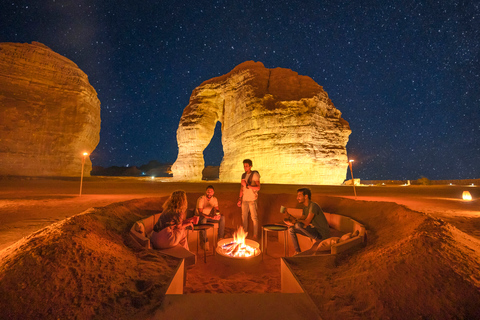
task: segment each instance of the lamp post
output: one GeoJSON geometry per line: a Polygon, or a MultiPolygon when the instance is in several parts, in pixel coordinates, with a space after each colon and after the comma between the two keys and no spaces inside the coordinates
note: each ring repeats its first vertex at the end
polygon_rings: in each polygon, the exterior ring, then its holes
{"type": "Polygon", "coordinates": [[[88,153],[86,152],[83,153],[82,161],[81,178],[80,185],[80,189],[79,196],[83,195],[82,194],[83,178],[84,170],[84,166],[86,158],[88,155],[88,153]]]}
{"type": "Polygon", "coordinates": [[[353,173],[353,164],[354,160],[349,160],[349,165],[351,173],[352,180],[355,197],[355,201],[357,198],[355,186],[355,183],[353,173]]]}

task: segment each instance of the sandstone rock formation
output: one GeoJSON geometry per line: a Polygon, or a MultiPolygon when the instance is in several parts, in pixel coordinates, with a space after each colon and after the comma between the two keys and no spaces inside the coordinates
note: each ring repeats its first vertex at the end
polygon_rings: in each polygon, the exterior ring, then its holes
{"type": "MultiPolygon", "coordinates": [[[[79,69],[77,65],[68,59],[54,52],[43,44],[33,42],[32,44],[0,43],[0,175],[43,176],[80,176],[83,151],[91,153],[99,143],[100,121],[100,102],[94,89],[89,83],[87,75],[79,69]]],[[[88,176],[91,169],[91,161],[87,156],[84,171],[88,176]]]]}
{"type": "Polygon", "coordinates": [[[222,140],[224,155],[220,168],[219,180],[223,182],[239,182],[243,167],[242,160],[246,158],[252,159],[254,169],[260,171],[262,183],[334,184],[341,184],[346,177],[347,164],[346,145],[351,131],[347,122],[341,118],[341,112],[337,110],[322,87],[309,77],[299,75],[292,70],[280,68],[268,69],[260,62],[247,61],[239,65],[227,74],[204,82],[193,91],[188,105],[183,112],[177,132],[179,151],[178,157],[172,168],[174,179],[189,181],[200,181],[204,166],[203,151],[209,143],[214,133],[215,125],[219,120],[222,124],[222,140]]]}

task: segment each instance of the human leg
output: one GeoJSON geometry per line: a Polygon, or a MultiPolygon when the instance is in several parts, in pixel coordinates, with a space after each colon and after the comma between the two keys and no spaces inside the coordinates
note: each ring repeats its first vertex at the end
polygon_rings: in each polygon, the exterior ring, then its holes
{"type": "MultiPolygon", "coordinates": [[[[203,248],[204,244],[204,243],[208,242],[208,237],[206,236],[206,232],[207,231],[203,230],[198,232],[200,232],[200,243],[202,246],[203,248]]],[[[200,225],[201,224],[203,224],[207,223],[207,219],[208,218],[201,216],[199,220],[200,225]]]]}
{"type": "Polygon", "coordinates": [[[303,223],[302,222],[298,222],[291,226],[290,225],[289,230],[288,230],[292,240],[292,242],[296,252],[301,252],[301,250],[298,242],[297,233],[308,237],[315,240],[320,240],[321,236],[318,231],[314,228],[310,226],[305,227],[303,223]]]}
{"type": "Polygon", "coordinates": [[[256,201],[251,201],[249,204],[249,208],[253,224],[254,232],[254,238],[258,238],[258,220],[257,205],[257,201],[255,200],[256,201]]]}
{"type": "Polygon", "coordinates": [[[153,232],[150,240],[153,248],[158,249],[165,249],[174,247],[179,244],[183,246],[188,250],[188,244],[186,239],[187,235],[186,230],[174,227],[167,227],[158,232],[153,232]]]}
{"type": "Polygon", "coordinates": [[[289,232],[295,251],[297,252],[301,252],[297,237],[295,228],[294,226],[290,226],[288,229],[288,234],[289,232]]]}
{"type": "Polygon", "coordinates": [[[303,226],[305,225],[301,222],[297,222],[294,226],[296,233],[298,233],[308,237],[316,241],[322,239],[321,235],[320,234],[314,227],[308,226],[303,226]]]}
{"type": "Polygon", "coordinates": [[[218,239],[224,238],[225,222],[225,216],[221,215],[219,222],[218,237],[218,239]]]}
{"type": "Polygon", "coordinates": [[[248,232],[248,220],[249,206],[249,202],[247,201],[242,201],[242,207],[241,205],[242,211],[242,220],[243,228],[245,232],[248,232]]]}

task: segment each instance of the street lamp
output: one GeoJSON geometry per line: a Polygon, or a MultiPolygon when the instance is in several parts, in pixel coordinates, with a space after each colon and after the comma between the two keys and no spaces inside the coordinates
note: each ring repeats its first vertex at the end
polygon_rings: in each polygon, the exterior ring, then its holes
{"type": "Polygon", "coordinates": [[[351,173],[352,180],[353,186],[355,197],[356,200],[357,198],[355,186],[355,182],[353,174],[353,164],[354,160],[349,160],[349,165],[351,173]]]}
{"type": "Polygon", "coordinates": [[[83,177],[84,171],[84,166],[86,158],[88,155],[88,153],[86,152],[83,153],[82,162],[81,176],[80,189],[79,196],[83,195],[82,194],[83,177]]]}

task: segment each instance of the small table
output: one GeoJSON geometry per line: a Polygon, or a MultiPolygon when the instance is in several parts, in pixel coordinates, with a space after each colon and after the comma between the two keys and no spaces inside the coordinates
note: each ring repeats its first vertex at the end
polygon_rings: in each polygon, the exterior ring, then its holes
{"type": "Polygon", "coordinates": [[[268,232],[284,232],[284,241],[285,257],[287,257],[287,236],[288,226],[284,225],[276,224],[266,224],[262,226],[262,258],[263,260],[263,255],[266,251],[267,245],[268,232]]]}
{"type": "MultiPolygon", "coordinates": [[[[200,231],[206,231],[211,228],[214,228],[214,225],[210,223],[205,223],[207,224],[200,224],[194,225],[194,227],[193,231],[197,231],[197,254],[198,256],[199,246],[199,235],[200,231]]],[[[215,232],[213,232],[213,240],[214,240],[212,245],[213,251],[214,256],[215,254],[215,247],[216,245],[215,232]]],[[[206,250],[204,250],[204,261],[206,264],[206,250]]],[[[205,236],[206,237],[207,237],[206,233],[205,236]]]]}

